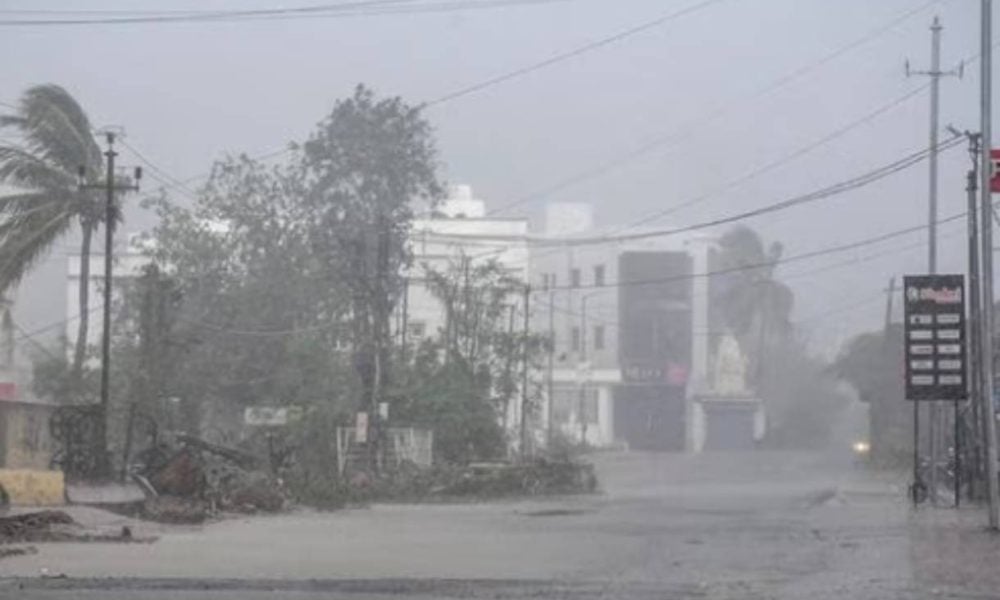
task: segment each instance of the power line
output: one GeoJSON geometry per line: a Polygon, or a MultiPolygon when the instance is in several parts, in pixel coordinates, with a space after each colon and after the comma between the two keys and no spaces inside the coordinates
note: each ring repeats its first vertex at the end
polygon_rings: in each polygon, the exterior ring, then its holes
{"type": "MultiPolygon", "coordinates": [[[[553,291],[567,291],[600,288],[617,288],[638,285],[650,285],[712,277],[806,260],[868,246],[913,233],[923,231],[927,224],[923,224],[888,232],[841,245],[827,247],[766,262],[747,264],[725,269],[660,278],[625,282],[571,286],[552,286],[548,288],[533,290],[538,293],[553,291]]],[[[280,330],[250,330],[232,329],[201,321],[181,318],[180,321],[214,330],[220,333],[251,336],[280,336],[331,329],[343,323],[326,324],[309,327],[280,330]]],[[[78,319],[78,315],[55,322],[22,336],[18,341],[35,336],[78,319]]],[[[800,273],[781,278],[785,280],[844,265],[839,264],[828,265],[814,271],[800,273]]],[[[862,262],[887,254],[909,249],[908,246],[854,260],[862,262]]],[[[967,216],[964,212],[936,221],[940,225],[956,221],[967,216]]],[[[604,323],[614,325],[618,322],[600,319],[604,323]]],[[[98,311],[102,306],[91,307],[90,312],[98,311]]]]}
{"type": "Polygon", "coordinates": [[[346,325],[342,322],[338,322],[306,327],[277,330],[253,330],[233,329],[197,320],[182,318],[178,317],[178,321],[205,328],[220,333],[234,335],[260,337],[270,337],[290,335],[334,329],[346,325]]]}
{"type": "MultiPolygon", "coordinates": [[[[455,91],[427,102],[425,106],[437,105],[472,93],[618,41],[694,11],[700,10],[723,0],[707,0],[701,3],[661,17],[545,60],[455,91]]],[[[845,53],[885,33],[903,21],[923,11],[942,0],[931,0],[913,9],[906,11],[862,37],[814,61],[779,78],[750,96],[749,100],[765,95],[784,86],[845,53]]],[[[596,169],[590,169],[539,192],[533,193],[516,201],[489,211],[490,215],[539,198],[600,175],[645,153],[670,140],[661,138],[596,169]]],[[[288,153],[292,149],[287,147],[252,158],[256,160],[268,160],[288,153]]],[[[734,103],[705,117],[706,121],[714,120],[739,103],[734,103]]],[[[210,172],[188,178],[182,181],[188,183],[209,177],[210,172]]],[[[303,10],[316,10],[317,7],[303,7],[303,10]]],[[[330,5],[319,5],[322,9],[330,5]]]]}
{"type": "Polygon", "coordinates": [[[158,166],[133,146],[123,139],[119,139],[120,144],[127,149],[143,163],[152,170],[151,175],[167,186],[180,190],[186,195],[192,198],[196,197],[195,192],[188,188],[186,184],[158,166]]]}
{"type": "MultiPolygon", "coordinates": [[[[79,319],[82,314],[76,314],[71,317],[67,317],[50,323],[39,328],[28,332],[22,331],[22,335],[14,341],[18,342],[31,339],[54,329],[65,326],[79,319]]],[[[89,314],[93,313],[103,308],[103,303],[89,308],[87,312],[89,314]]]]}
{"type": "Polygon", "coordinates": [[[711,6],[729,0],[703,0],[697,4],[669,13],[619,32],[546,59],[453,91],[425,103],[424,106],[430,107],[474,93],[506,81],[528,74],[606,46],[611,45],[643,32],[656,28],[681,17],[703,10],[711,6]]]}
{"type": "Polygon", "coordinates": [[[14,340],[15,344],[20,341],[25,340],[30,342],[48,356],[53,359],[57,359],[50,349],[49,349],[29,335],[25,331],[15,320],[11,321],[14,326],[22,335],[22,336],[14,340]]]}
{"type": "Polygon", "coordinates": [[[733,180],[712,192],[693,198],[666,209],[652,213],[625,227],[625,230],[643,225],[651,221],[657,220],[684,208],[700,203],[720,193],[727,191],[783,166],[835,140],[860,127],[869,123],[878,117],[894,109],[928,89],[929,84],[925,84],[889,102],[878,107],[874,110],[826,135],[780,158],[759,167],[733,180]]]}
{"type": "MultiPolygon", "coordinates": [[[[735,267],[713,271],[662,278],[624,282],[608,283],[600,285],[594,284],[574,286],[557,286],[548,288],[559,290],[606,288],[613,288],[630,286],[662,284],[677,281],[701,278],[708,278],[716,276],[762,268],[769,268],[777,265],[798,262],[818,257],[847,251],[871,245],[913,233],[922,231],[926,229],[926,224],[891,231],[883,234],[844,244],[832,246],[771,261],[742,265],[735,267]]],[[[948,223],[965,217],[967,213],[963,212],[937,221],[938,224],[948,223]]]]}
{"type": "Polygon", "coordinates": [[[857,48],[883,35],[901,23],[921,13],[942,0],[930,0],[898,15],[862,36],[830,52],[815,60],[789,72],[772,81],[743,98],[725,104],[704,115],[693,120],[667,134],[662,135],[634,149],[595,166],[580,171],[554,184],[491,210],[488,214],[496,214],[527,203],[533,202],[586,181],[600,177],[624,165],[661,147],[679,141],[696,128],[716,120],[727,114],[734,108],[744,106],[746,103],[768,95],[784,87],[857,48]]]}
{"type": "MultiPolygon", "coordinates": [[[[831,270],[874,260],[886,256],[926,246],[928,241],[924,240],[919,242],[878,252],[836,263],[781,276],[774,280],[778,283],[784,283],[788,281],[831,270]]],[[[619,321],[588,315],[588,320],[594,320],[603,324],[616,327],[620,326],[619,321]]],[[[557,306],[552,306],[556,311],[572,316],[582,316],[579,312],[557,306]]],[[[826,316],[827,313],[810,316],[804,319],[796,320],[795,323],[799,324],[826,316]]],[[[951,234],[940,237],[943,239],[966,233],[962,231],[957,231],[951,234]]],[[[532,290],[540,295],[556,288],[554,288],[532,290]]],[[[848,307],[841,307],[827,312],[831,314],[842,312],[848,307]]],[[[878,297],[882,297],[883,292],[879,291],[878,297]]]]}
{"type": "Polygon", "coordinates": [[[711,191],[699,195],[663,210],[654,212],[625,226],[618,227],[605,236],[611,241],[617,240],[616,234],[635,228],[673,213],[679,210],[705,201],[719,194],[732,190],[769,172],[779,168],[821,147],[888,112],[929,89],[929,84],[924,84],[884,104],[828,134],[775,160],[754,169],[734,179],[711,191]]]}
{"type": "MultiPolygon", "coordinates": [[[[647,231],[634,233],[560,239],[523,237],[525,242],[534,246],[548,246],[571,247],[628,241],[681,234],[739,221],[787,209],[838,195],[865,186],[906,169],[920,162],[930,154],[929,149],[925,149],[868,172],[823,188],[755,209],[713,219],[674,229],[647,231]]],[[[441,234],[428,232],[427,236],[445,240],[459,240],[467,238],[479,240],[489,240],[490,236],[459,234],[441,234]]],[[[944,150],[958,146],[963,141],[962,137],[953,137],[939,144],[938,150],[944,150]]]]}
{"type": "Polygon", "coordinates": [[[20,27],[159,24],[237,22],[254,20],[336,18],[393,14],[404,14],[464,11],[526,5],[549,4],[568,0],[472,0],[429,2],[418,3],[414,0],[356,0],[358,1],[282,8],[217,11],[202,11],[183,13],[152,13],[132,16],[97,16],[89,18],[60,18],[0,19],[0,26],[20,27]]]}
{"type": "MultiPolygon", "coordinates": [[[[558,55],[454,91],[427,102],[422,105],[428,107],[445,103],[487,88],[564,61],[589,52],[621,41],[632,36],[667,23],[676,19],[728,0],[704,0],[697,4],[656,18],[615,34],[573,49],[558,55]]],[[[289,152],[291,148],[284,148],[253,158],[258,161],[278,157],[289,152]]],[[[188,182],[207,177],[211,173],[207,173],[184,180],[188,182]]],[[[534,0],[528,3],[563,1],[567,0],[534,0]]],[[[139,158],[154,168],[154,166],[137,153],[139,158]]],[[[481,0],[478,4],[485,4],[481,0]]]]}

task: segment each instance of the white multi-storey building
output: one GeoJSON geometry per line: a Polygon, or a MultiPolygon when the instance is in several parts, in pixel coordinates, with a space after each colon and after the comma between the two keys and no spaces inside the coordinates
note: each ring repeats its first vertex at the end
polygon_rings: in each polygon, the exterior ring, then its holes
{"type": "Polygon", "coordinates": [[[696,275],[707,271],[713,239],[700,235],[657,236],[628,242],[592,243],[592,238],[614,232],[593,227],[588,206],[576,204],[552,204],[547,209],[544,243],[532,253],[532,284],[542,297],[536,296],[535,328],[549,332],[555,342],[550,373],[551,402],[547,409],[553,430],[569,439],[595,446],[622,446],[659,450],[700,450],[704,435],[701,408],[696,399],[708,380],[709,356],[713,337],[709,327],[708,279],[696,275]],[[578,243],[582,237],[591,241],[578,243]]]}
{"type": "MultiPolygon", "coordinates": [[[[411,343],[422,337],[435,335],[446,327],[445,307],[430,291],[426,283],[426,275],[429,268],[442,273],[465,262],[470,267],[489,260],[496,261],[515,280],[527,283],[529,270],[529,255],[527,243],[528,223],[526,219],[492,217],[487,214],[485,202],[475,198],[470,187],[465,184],[451,187],[449,197],[436,207],[433,214],[423,216],[414,221],[411,235],[412,265],[407,274],[408,283],[404,302],[399,305],[397,323],[405,323],[407,337],[411,343]]],[[[505,412],[507,419],[505,425],[513,434],[521,420],[521,404],[519,394],[515,394],[505,412]]],[[[522,297],[511,298],[521,322],[524,309],[522,297]]]]}

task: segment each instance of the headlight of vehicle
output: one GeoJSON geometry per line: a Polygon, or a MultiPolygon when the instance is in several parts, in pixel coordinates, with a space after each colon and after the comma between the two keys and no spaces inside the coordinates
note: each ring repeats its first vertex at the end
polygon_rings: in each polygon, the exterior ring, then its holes
{"type": "Polygon", "coordinates": [[[857,454],[868,454],[870,450],[870,446],[868,442],[862,441],[857,441],[852,445],[853,451],[857,454]]]}

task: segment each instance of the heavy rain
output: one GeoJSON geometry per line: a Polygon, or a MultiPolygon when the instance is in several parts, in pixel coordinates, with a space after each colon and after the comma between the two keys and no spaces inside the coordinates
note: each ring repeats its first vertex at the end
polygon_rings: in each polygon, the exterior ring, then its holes
{"type": "Polygon", "coordinates": [[[994,270],[998,149],[992,149],[994,24],[992,0],[355,0],[1,1],[0,9],[0,190],[0,598],[387,598],[820,599],[1000,598],[1000,485],[994,270]]]}

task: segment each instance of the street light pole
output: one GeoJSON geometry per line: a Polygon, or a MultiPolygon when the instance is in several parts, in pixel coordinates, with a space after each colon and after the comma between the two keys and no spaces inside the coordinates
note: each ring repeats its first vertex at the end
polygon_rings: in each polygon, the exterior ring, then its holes
{"type": "MultiPolygon", "coordinates": [[[[604,289],[582,295],[581,301],[580,370],[586,369],[589,373],[589,365],[587,365],[588,352],[587,345],[587,301],[592,297],[604,292],[604,289]]],[[[587,382],[583,381],[583,373],[578,373],[580,390],[578,412],[580,416],[581,424],[581,434],[583,446],[586,446],[587,434],[586,393],[588,390],[587,382]]]]}

